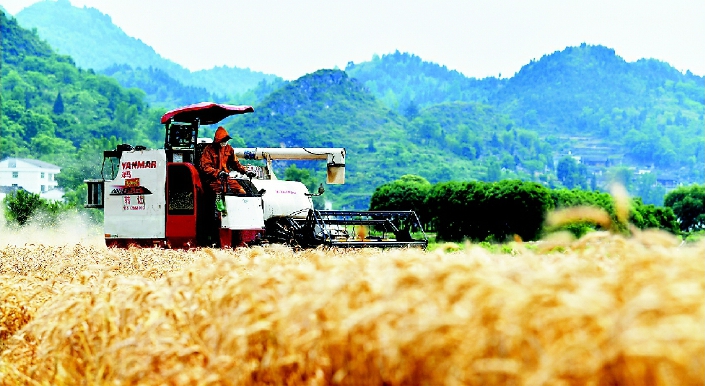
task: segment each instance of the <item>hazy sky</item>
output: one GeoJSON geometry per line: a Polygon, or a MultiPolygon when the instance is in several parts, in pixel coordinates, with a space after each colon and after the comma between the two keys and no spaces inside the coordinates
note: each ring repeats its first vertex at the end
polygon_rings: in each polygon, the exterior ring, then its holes
{"type": "MultiPolygon", "coordinates": [[[[510,77],[532,59],[582,43],[599,44],[612,48],[628,62],[647,57],[665,61],[682,71],[689,70],[698,75],[705,75],[705,0],[538,0],[478,1],[472,0],[394,1],[372,0],[328,1],[304,0],[290,1],[180,0],[69,0],[73,5],[93,7],[110,16],[114,23],[129,35],[140,39],[161,55],[192,70],[211,68],[218,65],[244,67],[293,79],[321,68],[344,67],[350,60],[358,63],[396,50],[416,54],[424,60],[439,63],[471,77],[499,76],[510,77]]],[[[0,4],[12,15],[37,0],[0,0],[0,4]]]]}

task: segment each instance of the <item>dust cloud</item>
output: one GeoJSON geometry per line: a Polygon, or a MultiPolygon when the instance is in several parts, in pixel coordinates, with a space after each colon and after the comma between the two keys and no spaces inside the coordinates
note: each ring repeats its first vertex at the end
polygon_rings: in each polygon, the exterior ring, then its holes
{"type": "MultiPolygon", "coordinates": [[[[46,217],[41,214],[34,216],[22,227],[13,226],[7,223],[4,219],[0,219],[0,246],[38,244],[54,246],[81,244],[87,246],[97,246],[104,245],[103,231],[102,226],[91,220],[87,214],[76,212],[67,212],[60,215],[55,223],[50,224],[46,217]]],[[[4,207],[0,207],[0,213],[4,213],[4,207]]]]}

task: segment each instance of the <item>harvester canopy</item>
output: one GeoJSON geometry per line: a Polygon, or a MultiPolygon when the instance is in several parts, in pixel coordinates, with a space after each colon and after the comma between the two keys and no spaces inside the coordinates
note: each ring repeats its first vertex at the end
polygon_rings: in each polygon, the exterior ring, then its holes
{"type": "Polygon", "coordinates": [[[194,122],[198,121],[200,125],[206,125],[215,124],[232,115],[250,113],[255,112],[252,106],[239,106],[223,104],[219,104],[211,102],[201,102],[195,104],[189,105],[172,110],[164,114],[161,119],[161,124],[166,124],[171,120],[181,122],[194,122]]]}

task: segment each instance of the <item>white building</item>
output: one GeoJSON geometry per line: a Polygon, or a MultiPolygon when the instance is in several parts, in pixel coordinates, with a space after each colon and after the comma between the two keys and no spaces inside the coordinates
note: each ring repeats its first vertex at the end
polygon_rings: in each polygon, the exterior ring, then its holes
{"type": "Polygon", "coordinates": [[[30,192],[38,194],[43,198],[54,200],[61,199],[63,193],[58,188],[58,184],[56,180],[56,176],[60,171],[60,167],[46,162],[32,159],[20,158],[7,158],[0,161],[0,186],[22,188],[30,192]]]}

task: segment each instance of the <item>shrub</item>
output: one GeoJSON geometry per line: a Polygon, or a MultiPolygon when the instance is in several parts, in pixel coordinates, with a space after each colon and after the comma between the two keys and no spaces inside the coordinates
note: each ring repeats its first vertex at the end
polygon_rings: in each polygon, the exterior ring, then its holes
{"type": "Polygon", "coordinates": [[[73,205],[42,199],[39,194],[32,193],[22,189],[8,195],[3,199],[5,216],[6,222],[12,226],[25,226],[31,219],[36,218],[45,226],[54,226],[62,214],[75,209],[73,205]]]}

